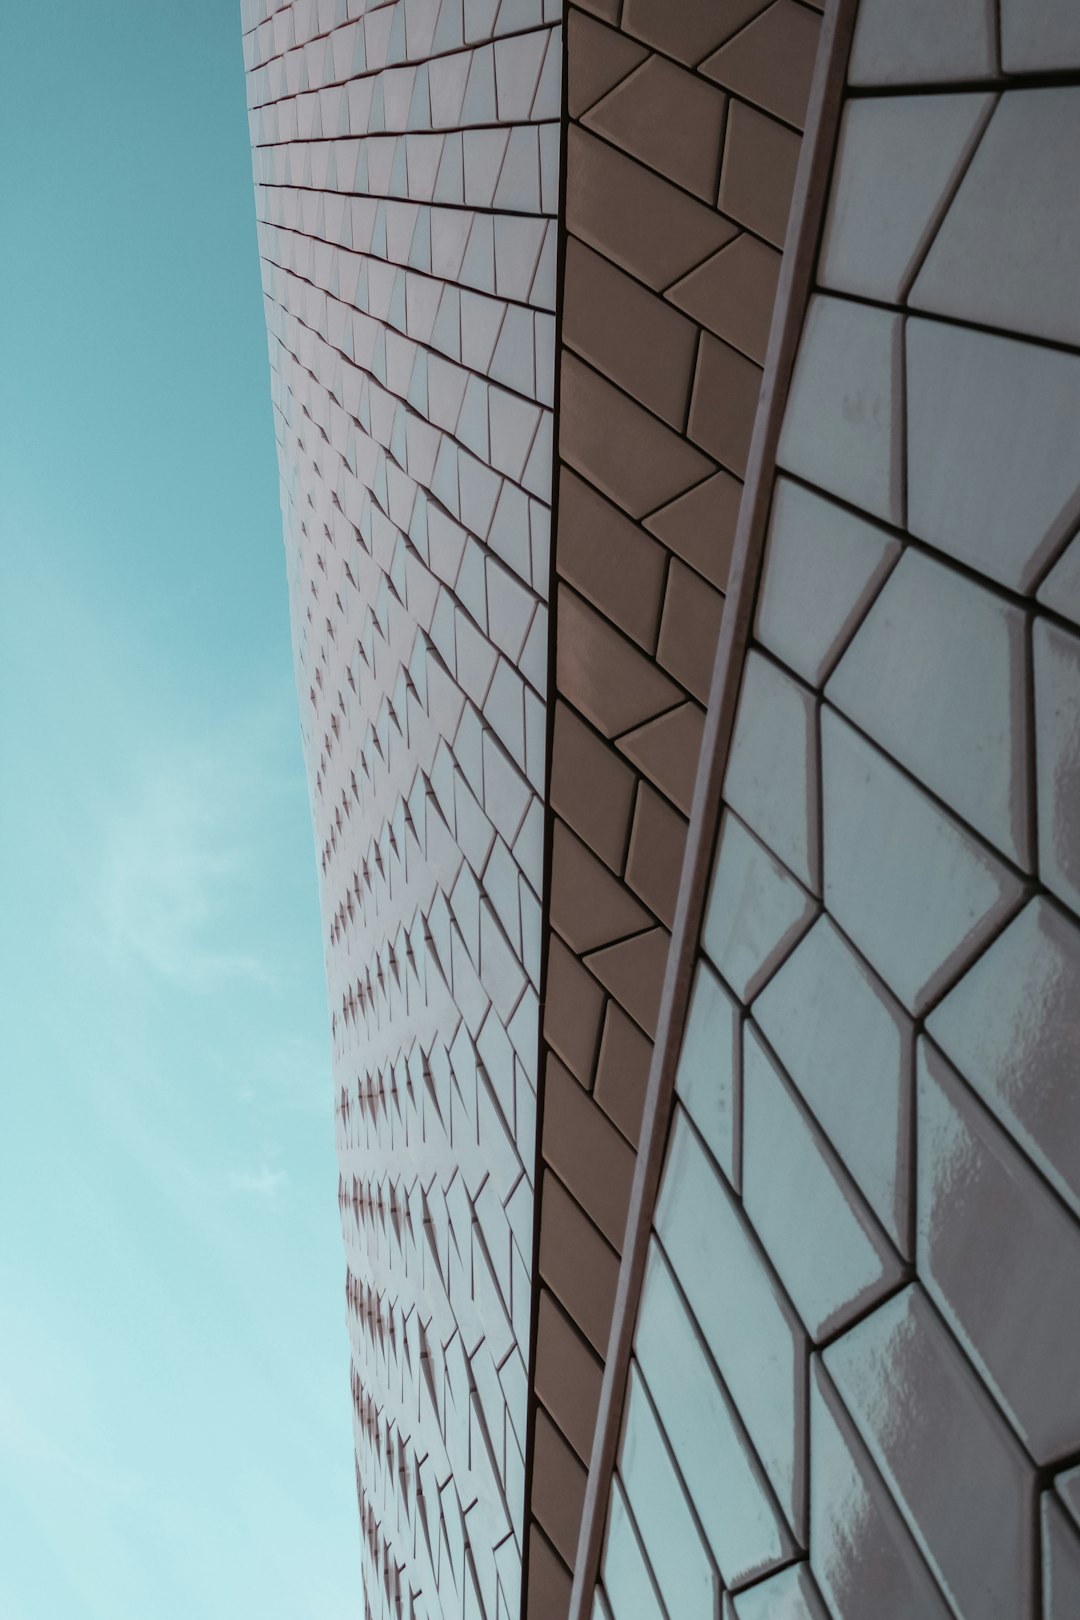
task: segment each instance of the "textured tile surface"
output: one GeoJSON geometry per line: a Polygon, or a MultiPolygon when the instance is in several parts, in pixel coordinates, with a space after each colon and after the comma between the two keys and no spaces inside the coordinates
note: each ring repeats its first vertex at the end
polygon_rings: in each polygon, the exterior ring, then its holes
{"type": "Polygon", "coordinates": [[[1026,618],[1016,606],[931,559],[910,550],[899,561],[826,687],[826,696],[1012,861],[1030,870],[1031,852],[1027,781],[1029,692],[1026,665],[1026,618]]]}
{"type": "Polygon", "coordinates": [[[931,1015],[927,1028],[972,1086],[1080,1218],[1080,1089],[1064,1080],[1075,1071],[1079,1035],[1077,1011],[1080,1006],[1080,930],[1074,920],[1041,895],[1032,900],[931,1015]]]}
{"type": "Polygon", "coordinates": [[[812,303],[805,323],[778,452],[781,466],[875,516],[896,524],[903,520],[902,447],[902,322],[899,316],[880,309],[821,296],[812,303]]]}
{"type": "Polygon", "coordinates": [[[913,1040],[911,1020],[827,917],[821,917],[754,1002],[754,1018],[884,1227],[903,1253],[909,1250],[913,1040]]]}
{"type": "MultiPolygon", "coordinates": [[[[293,619],[327,936],[365,1616],[561,1617],[567,1606],[678,882],[821,10],[800,0],[581,0],[566,7],[565,265],[559,259],[563,11],[549,0],[244,1],[244,44],[293,619]]],[[[1075,307],[1078,31],[1061,0],[860,0],[821,244],[771,480],[769,533],[738,688],[710,881],[675,1089],[596,1592],[585,1607],[603,1620],[864,1620],[868,1614],[1064,1620],[1080,1602],[1078,1116],[1080,672],[1080,336],[1075,307]]]]}
{"type": "MultiPolygon", "coordinates": [[[[549,516],[554,368],[555,249],[562,43],[555,7],[533,0],[502,8],[433,0],[368,4],[244,1],[244,49],[297,673],[317,843],[330,1003],[365,1616],[517,1615],[521,1607],[539,1017],[549,516]]],[[[550,1599],[567,1584],[556,1548],[576,1533],[573,1450],[551,1425],[536,1478],[564,1518],[534,1544],[530,1589],[550,1599]]],[[[598,1232],[594,1296],[599,1302],[611,1252],[598,1232]]],[[[591,1229],[584,1213],[551,1205],[551,1224],[591,1229]]],[[[598,1198],[605,1224],[617,1226],[618,1187],[598,1198]]],[[[575,1421],[587,1428],[588,1399],[581,1395],[575,1421]]]]}
{"type": "Polygon", "coordinates": [[[803,1431],[807,1343],[796,1316],[736,1200],[723,1181],[683,1114],[676,1115],[665,1178],[657,1205],[656,1232],[712,1356],[746,1426],[749,1435],[796,1539],[802,1539],[805,1507],[805,1465],[803,1431]],[[727,1278],[723,1292],[714,1285],[718,1274],[727,1278]]]}
{"type": "Polygon", "coordinates": [[[1013,590],[1029,593],[1077,523],[1080,486],[1080,356],[968,328],[912,319],[907,326],[908,504],[911,534],[1013,590]]]}
{"type": "Polygon", "coordinates": [[[910,292],[913,307],[1072,344],[1080,343],[1080,315],[1075,304],[1073,270],[1080,247],[1080,217],[1062,202],[1072,182],[1070,155],[1080,140],[1080,86],[1065,86],[1008,94],[1001,99],[910,292]],[[982,268],[990,260],[996,265],[995,275],[986,275],[982,268]]]}
{"type": "MultiPolygon", "coordinates": [[[[572,1142],[598,1183],[593,1197],[578,1177],[569,1191],[616,1249],[623,1239],[599,1200],[636,1144],[664,973],[742,485],[760,389],[805,101],[821,24],[818,13],[791,0],[669,4],[669,0],[573,1],[567,10],[566,246],[560,357],[559,492],[553,555],[556,575],[551,962],[545,1009],[546,1038],[574,1079],[575,1090],[548,1064],[542,1202],[572,1171],[572,1142]],[[604,1128],[618,1164],[604,1166],[604,1128]]],[[[616,1618],[653,1612],[658,1589],[672,1614],[713,1613],[711,1586],[673,1587],[684,1569],[723,1568],[725,1580],[763,1568],[777,1555],[777,1511],[749,1443],[734,1430],[726,1443],[737,1482],[698,1516],[709,1529],[699,1552],[690,1541],[670,1567],[643,1505],[657,1500],[636,1477],[624,1479],[627,1507],[615,1539],[624,1550],[632,1520],[652,1572],[647,1582],[630,1581],[610,1550],[608,1604],[616,1618]]],[[[679,1083],[688,1110],[730,1178],[737,1177],[737,1026],[723,1042],[688,1039],[679,1083]]],[[[574,1375],[571,1365],[550,1365],[543,1340],[537,1352],[537,1393],[544,1407],[574,1375]]],[[[760,852],[739,882],[766,883],[774,858],[741,829],[742,844],[760,852]]],[[[798,726],[807,720],[796,684],[773,663],[774,677],[798,726]]],[[[595,1307],[559,1291],[553,1269],[541,1278],[567,1316],[595,1307]]],[[[711,991],[717,1014],[729,995],[703,963],[700,1020],[711,991]]],[[[732,947],[753,971],[760,949],[735,928],[732,947]]],[[[705,1478],[699,1451],[687,1460],[690,1496],[697,1498],[705,1478]]],[[[761,800],[763,760],[748,758],[748,794],[761,800]]],[[[796,881],[783,876],[800,919],[809,900],[796,881]]],[[[813,858],[804,824],[802,874],[810,876],[813,858]]],[[[696,1522],[671,1507],[671,1530],[696,1522]]],[[[717,1393],[712,1406],[722,1427],[726,1397],[717,1393]]],[[[592,1321],[581,1332],[603,1356],[592,1321]]]]}
{"type": "Polygon", "coordinates": [[[707,1543],[723,1581],[729,1586],[763,1574],[787,1560],[795,1545],[739,1416],[709,1356],[695,1322],[657,1245],[653,1244],[643,1296],[642,1327],[635,1354],[686,1489],[704,1529],[707,1543]]]}
{"type": "Polygon", "coordinates": [[[747,1212],[810,1336],[817,1342],[834,1334],[877,1299],[895,1290],[901,1280],[902,1266],[894,1252],[751,1025],[744,1038],[742,1085],[742,1197],[747,1212]]]}
{"type": "MultiPolygon", "coordinates": [[[[735,718],[720,803],[702,830],[714,852],[682,1043],[652,1234],[655,1247],[634,1327],[635,1354],[663,1346],[691,1380],[684,1307],[784,1514],[790,1538],[774,1565],[746,1585],[717,1550],[724,1618],[1060,1620],[1080,1603],[1080,1436],[1076,1392],[1080,1321],[1080,854],[1080,605],[1077,354],[1071,249],[1080,217],[1067,135],[1080,73],[1072,15],[1053,0],[999,13],[987,0],[860,0],[818,259],[779,440],[749,640],[724,698],[735,718]],[[666,1295],[656,1282],[661,1249],[674,1279],[666,1295]],[[1052,85],[1005,75],[1054,72],[1052,85]]],[[[754,22],[703,66],[730,94],[741,38],[746,74],[758,70],[754,22]]],[[[683,1476],[691,1501],[720,1500],[746,1476],[740,1456],[716,1443],[715,1483],[706,1492],[683,1476]]],[[[752,1546],[761,1522],[730,1528],[752,1546]]]]}
{"type": "Polygon", "coordinates": [[[951,188],[959,182],[978,135],[993,104],[991,95],[942,95],[869,98],[849,102],[840,134],[836,173],[827,216],[819,272],[822,283],[831,289],[891,303],[902,302],[911,274],[923,260],[951,188]]]}

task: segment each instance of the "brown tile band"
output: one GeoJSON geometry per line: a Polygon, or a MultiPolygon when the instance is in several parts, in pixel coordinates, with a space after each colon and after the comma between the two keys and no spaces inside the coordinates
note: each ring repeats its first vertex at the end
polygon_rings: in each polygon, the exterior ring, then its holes
{"type": "Polygon", "coordinates": [[[760,396],[749,451],[725,609],[721,626],[656,1030],[656,1037],[646,1096],[576,1554],[570,1608],[570,1620],[589,1620],[597,1580],[645,1261],[669,1127],[680,1042],[687,1013],[693,968],[722,798],[722,785],[764,546],[779,434],[809,292],[828,188],[857,0],[829,0],[825,13],[798,165],[760,396]]]}

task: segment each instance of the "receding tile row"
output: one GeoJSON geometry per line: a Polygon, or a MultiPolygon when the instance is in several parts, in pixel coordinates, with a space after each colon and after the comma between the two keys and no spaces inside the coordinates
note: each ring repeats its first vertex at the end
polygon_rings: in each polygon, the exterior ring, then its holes
{"type": "Polygon", "coordinates": [[[267,17],[248,9],[249,100],[298,684],[319,856],[329,992],[365,1614],[427,1620],[457,1611],[495,1619],[520,1610],[528,1425],[542,924],[555,274],[561,30],[528,0],[508,38],[472,6],[455,5],[399,0],[371,7],[299,0],[267,17]]]}

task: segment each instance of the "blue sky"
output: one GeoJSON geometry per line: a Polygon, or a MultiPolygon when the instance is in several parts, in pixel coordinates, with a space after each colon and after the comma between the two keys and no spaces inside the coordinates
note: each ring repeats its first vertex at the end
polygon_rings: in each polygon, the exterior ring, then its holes
{"type": "Polygon", "coordinates": [[[0,1117],[0,1612],[6,1620],[343,1619],[359,1614],[359,1562],[320,922],[294,690],[247,137],[238,5],[229,0],[56,0],[48,7],[8,7],[0,75],[4,226],[0,248],[0,729],[0,891],[3,895],[0,1117]]]}

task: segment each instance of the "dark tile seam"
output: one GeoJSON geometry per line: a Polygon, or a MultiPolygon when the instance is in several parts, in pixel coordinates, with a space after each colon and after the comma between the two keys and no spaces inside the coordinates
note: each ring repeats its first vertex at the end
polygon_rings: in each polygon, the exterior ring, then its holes
{"type": "MultiPolygon", "coordinates": [[[[567,250],[566,202],[567,190],[569,52],[568,47],[568,3],[563,3],[561,25],[560,135],[556,253],[555,329],[553,361],[553,419],[550,510],[547,671],[545,719],[544,824],[542,871],[540,965],[538,996],[536,1115],[530,1317],[527,1356],[527,1393],[522,1504],[523,1526],[519,1615],[527,1620],[530,1566],[533,1481],[535,1457],[537,1355],[541,1282],[540,1263],[542,1207],[546,1164],[543,1150],[546,1091],[545,1030],[547,988],[552,937],[551,914],[553,850],[556,819],[550,796],[553,767],[556,704],[558,699],[557,642],[559,577],[557,571],[560,480],[559,430],[561,419],[561,372],[560,356],[567,250]]],[[[590,1077],[594,1079],[607,1003],[602,1004],[601,1023],[594,1038],[590,1077]]]]}
{"type": "Polygon", "coordinates": [[[670,1115],[679,1037],[686,1017],[709,868],[720,808],[724,766],[732,732],[739,678],[750,627],[774,474],[776,448],[808,296],[827,195],[856,0],[832,0],[825,13],[809,103],[806,134],[801,148],[765,370],[737,530],[731,582],[721,628],[672,939],[666,971],[607,1356],[571,1596],[570,1620],[588,1620],[597,1579],[630,1355],[670,1115]]]}

